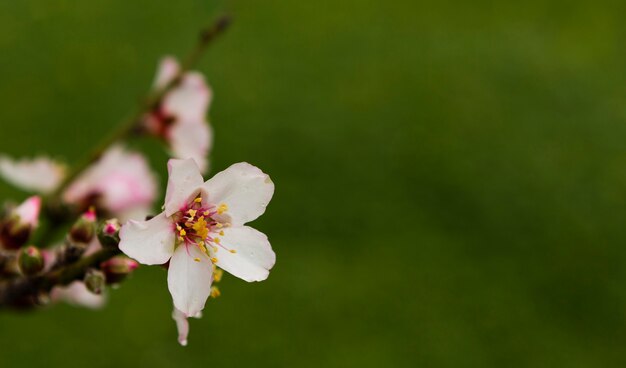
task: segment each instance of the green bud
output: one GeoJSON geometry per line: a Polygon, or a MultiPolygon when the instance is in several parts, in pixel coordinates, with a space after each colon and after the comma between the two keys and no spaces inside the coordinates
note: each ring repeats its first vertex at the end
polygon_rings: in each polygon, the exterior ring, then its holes
{"type": "Polygon", "coordinates": [[[18,264],[21,271],[24,275],[33,275],[39,273],[44,267],[44,261],[43,257],[41,253],[37,247],[31,245],[23,248],[19,251],[18,264]]]}
{"type": "Polygon", "coordinates": [[[105,276],[103,272],[95,269],[89,269],[86,273],[84,281],[85,285],[89,291],[95,294],[100,295],[104,289],[106,281],[105,276]]]}
{"type": "Polygon", "coordinates": [[[89,243],[94,238],[95,234],[95,228],[96,218],[95,209],[91,208],[77,220],[71,228],[69,234],[70,240],[74,242],[85,243],[89,243]]]}

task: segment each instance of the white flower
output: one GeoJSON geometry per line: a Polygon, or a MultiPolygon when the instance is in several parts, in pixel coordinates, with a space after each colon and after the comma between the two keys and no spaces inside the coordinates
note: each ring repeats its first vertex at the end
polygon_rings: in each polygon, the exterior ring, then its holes
{"type": "Polygon", "coordinates": [[[120,146],[114,146],[103,154],[99,161],[82,173],[68,188],[63,195],[64,202],[78,204],[94,204],[92,203],[81,203],[95,201],[101,206],[122,219],[133,218],[144,218],[149,211],[155,198],[157,185],[155,176],[151,171],[145,159],[141,154],[127,151],[120,146]]]}
{"type": "Polygon", "coordinates": [[[264,212],[273,195],[274,185],[268,176],[259,169],[247,163],[236,163],[204,183],[197,165],[193,159],[181,160],[171,159],[168,164],[169,177],[163,213],[148,221],[129,221],[120,231],[120,249],[127,255],[144,264],[163,264],[169,261],[168,286],[175,306],[185,317],[196,316],[203,308],[210,294],[214,265],[248,282],[265,280],[275,262],[275,255],[265,234],[243,224],[258,218],[264,212]]]}
{"type": "MultiPolygon", "coordinates": [[[[195,160],[202,172],[206,172],[208,168],[208,161],[207,157],[211,148],[213,135],[212,130],[207,121],[206,116],[212,97],[212,93],[202,74],[195,72],[188,72],[182,75],[180,83],[166,94],[163,98],[161,104],[145,117],[145,125],[152,133],[165,139],[175,157],[182,159],[191,158],[195,160]]],[[[160,63],[154,85],[157,89],[166,87],[180,71],[180,67],[177,61],[171,57],[165,57],[160,63]]]]}
{"type": "MultiPolygon", "coordinates": [[[[146,160],[141,154],[129,151],[120,146],[114,146],[104,152],[101,158],[86,170],[72,182],[62,196],[65,202],[84,208],[94,204],[108,211],[113,215],[121,219],[144,218],[150,211],[156,195],[157,181],[146,160]]],[[[45,157],[40,157],[30,160],[14,160],[2,155],[0,159],[0,175],[10,182],[23,189],[43,193],[49,193],[56,189],[64,177],[64,166],[45,157]]]]}
{"type": "Polygon", "coordinates": [[[27,159],[15,160],[3,155],[0,158],[0,176],[12,184],[29,191],[46,194],[52,192],[62,181],[65,174],[65,166],[45,157],[36,157],[32,159],[27,159]]]}

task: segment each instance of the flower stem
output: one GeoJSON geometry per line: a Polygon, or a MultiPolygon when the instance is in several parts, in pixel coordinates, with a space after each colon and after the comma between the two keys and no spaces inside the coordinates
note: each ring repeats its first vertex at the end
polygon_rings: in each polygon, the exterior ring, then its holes
{"type": "Polygon", "coordinates": [[[88,269],[93,268],[98,268],[101,263],[121,253],[118,248],[104,248],[88,256],[79,260],[62,268],[56,269],[40,275],[32,277],[22,277],[5,281],[0,284],[0,307],[30,308],[38,304],[37,298],[41,295],[46,295],[56,286],[66,286],[74,281],[83,279],[88,269]]]}

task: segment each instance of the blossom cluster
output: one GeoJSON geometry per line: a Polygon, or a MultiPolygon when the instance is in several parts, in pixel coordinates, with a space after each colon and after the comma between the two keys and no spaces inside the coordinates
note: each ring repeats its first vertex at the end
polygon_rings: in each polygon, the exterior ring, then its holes
{"type": "Polygon", "coordinates": [[[142,113],[134,129],[163,141],[171,157],[167,165],[168,177],[162,212],[155,214],[154,205],[159,195],[158,178],[144,155],[119,142],[108,146],[89,166],[73,173],[68,164],[45,156],[14,159],[0,154],[0,177],[32,195],[20,204],[6,207],[0,222],[0,279],[29,281],[49,275],[60,275],[69,266],[82,264],[96,258],[98,262],[80,273],[78,278],[51,287],[36,295],[17,300],[14,304],[23,305],[32,299],[37,304],[62,301],[90,308],[101,308],[106,302],[105,285],[117,285],[140,265],[163,265],[168,271],[167,284],[174,306],[172,314],[179,332],[178,341],[186,346],[189,327],[187,317],[200,317],[207,300],[220,294],[216,284],[222,277],[223,271],[248,282],[265,280],[275,262],[275,255],[266,235],[246,225],[263,214],[274,193],[274,185],[269,176],[253,165],[243,162],[234,164],[205,181],[203,177],[209,170],[209,156],[214,134],[206,116],[212,99],[212,92],[201,72],[183,70],[174,57],[164,57],[160,63],[153,85],[154,91],[160,93],[157,101],[142,113]],[[69,222],[73,224],[64,239],[58,241],[49,230],[69,222]],[[108,250],[111,256],[101,261],[97,256],[108,250]],[[41,229],[40,217],[45,218],[46,229],[41,229]]]}

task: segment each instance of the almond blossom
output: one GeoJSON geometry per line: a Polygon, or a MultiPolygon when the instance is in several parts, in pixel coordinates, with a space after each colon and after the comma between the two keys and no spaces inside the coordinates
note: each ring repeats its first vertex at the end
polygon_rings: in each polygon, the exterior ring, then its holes
{"type": "Polygon", "coordinates": [[[115,146],[106,151],[98,162],[88,169],[73,182],[63,194],[63,199],[68,203],[88,205],[96,204],[122,219],[135,218],[144,218],[149,212],[156,195],[156,179],[149,167],[143,155],[125,150],[120,146],[115,146]]]}
{"type": "MultiPolygon", "coordinates": [[[[208,168],[208,162],[207,157],[211,148],[213,135],[212,130],[207,121],[206,116],[212,97],[212,93],[202,74],[198,72],[187,72],[182,75],[179,83],[164,95],[160,104],[153,109],[144,119],[145,126],[151,133],[165,139],[174,157],[181,159],[191,158],[195,160],[203,174],[208,168]]],[[[165,88],[180,72],[180,66],[174,57],[166,57],[161,60],[154,83],[155,90],[165,88]]]]}
{"type": "Polygon", "coordinates": [[[197,165],[193,159],[180,160],[171,159],[168,164],[169,176],[163,213],[147,221],[129,221],[121,228],[119,247],[125,254],[141,263],[151,265],[169,262],[168,285],[176,310],[174,316],[180,329],[181,337],[186,337],[186,323],[182,319],[198,315],[210,294],[215,265],[239,278],[249,282],[266,280],[275,262],[275,255],[267,238],[263,233],[244,225],[263,214],[273,195],[274,185],[270,178],[258,168],[247,163],[236,163],[204,183],[197,165]]]}
{"type": "MultiPolygon", "coordinates": [[[[106,210],[122,219],[137,218],[143,218],[149,213],[156,194],[157,183],[155,175],[151,171],[146,160],[141,154],[129,151],[118,145],[107,150],[98,161],[72,182],[62,195],[64,202],[85,208],[94,204],[101,208],[106,210]]],[[[13,160],[3,155],[0,159],[0,175],[10,182],[23,189],[43,193],[49,193],[56,189],[64,177],[63,165],[45,157],[40,157],[32,159],[13,160]]]]}

